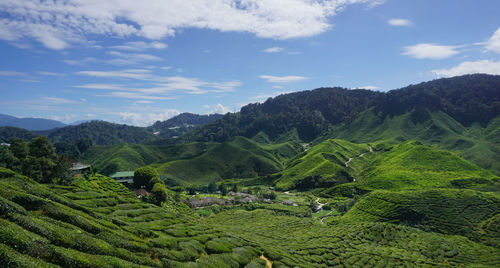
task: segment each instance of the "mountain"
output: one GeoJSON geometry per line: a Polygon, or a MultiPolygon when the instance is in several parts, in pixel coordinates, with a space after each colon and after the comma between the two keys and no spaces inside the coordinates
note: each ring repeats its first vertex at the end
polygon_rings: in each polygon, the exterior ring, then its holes
{"type": "Polygon", "coordinates": [[[317,144],[326,139],[339,138],[354,142],[367,142],[382,141],[394,143],[415,139],[427,145],[436,145],[441,148],[455,151],[467,159],[483,167],[493,170],[496,174],[500,174],[500,147],[497,136],[500,117],[500,76],[477,74],[434,80],[383,93],[364,90],[353,90],[338,88],[325,88],[282,95],[268,100],[261,104],[251,104],[243,107],[240,112],[226,115],[222,118],[184,135],[182,139],[192,141],[224,141],[235,136],[253,137],[261,131],[271,142],[289,139],[291,134],[300,142],[311,142],[317,144]]]}
{"type": "Polygon", "coordinates": [[[0,114],[0,126],[9,126],[14,127],[21,128],[32,131],[39,131],[48,130],[52,129],[59,128],[66,126],[64,123],[54,120],[39,118],[19,118],[4,114],[0,114]]]}
{"type": "Polygon", "coordinates": [[[145,128],[119,124],[111,123],[103,121],[93,121],[84,123],[74,126],[69,126],[51,131],[47,134],[49,138],[53,143],[60,142],[74,143],[81,139],[88,139],[92,140],[94,144],[103,145],[109,145],[121,143],[145,143],[156,139],[155,135],[145,128]]]}
{"type": "Polygon", "coordinates": [[[164,121],[158,121],[148,128],[157,135],[162,138],[170,138],[175,136],[179,136],[188,132],[200,126],[204,125],[222,117],[223,115],[219,114],[201,115],[189,113],[182,113],[169,119],[164,121]]]}
{"type": "Polygon", "coordinates": [[[35,133],[21,128],[12,127],[6,126],[8,127],[0,127],[0,141],[8,143],[9,143],[13,141],[11,140],[18,139],[30,140],[40,135],[35,133]]]}

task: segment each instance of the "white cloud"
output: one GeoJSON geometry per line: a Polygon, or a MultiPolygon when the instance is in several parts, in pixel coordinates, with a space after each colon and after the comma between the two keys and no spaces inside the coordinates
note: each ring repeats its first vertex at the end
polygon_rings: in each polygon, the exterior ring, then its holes
{"type": "Polygon", "coordinates": [[[117,46],[113,46],[111,47],[112,49],[123,50],[138,51],[142,51],[150,49],[159,49],[159,50],[167,48],[167,44],[160,42],[147,42],[139,41],[137,42],[128,42],[122,45],[117,46]]]}
{"type": "Polygon", "coordinates": [[[262,103],[266,101],[267,99],[272,98],[273,98],[280,95],[285,94],[291,93],[291,91],[286,91],[282,92],[266,93],[262,93],[252,97],[249,100],[252,102],[257,102],[262,103]]]}
{"type": "Polygon", "coordinates": [[[135,80],[148,82],[147,86],[134,85],[136,86],[104,83],[95,83],[76,85],[77,88],[81,88],[114,91],[108,95],[124,98],[134,98],[152,100],[173,99],[173,93],[182,93],[198,95],[200,94],[232,92],[243,84],[237,80],[218,82],[209,82],[196,78],[180,76],[169,76],[167,77],[154,75],[151,70],[143,69],[126,69],[128,70],[108,71],[83,71],[77,72],[77,74],[99,78],[111,78],[127,80],[135,80]]]}
{"type": "Polygon", "coordinates": [[[173,109],[169,109],[164,111],[156,113],[148,113],[126,112],[120,112],[119,115],[122,122],[136,126],[149,126],[158,121],[163,121],[171,118],[181,113],[177,110],[173,109]]]}
{"type": "Polygon", "coordinates": [[[78,103],[75,101],[63,98],[55,97],[42,97],[41,99],[46,101],[50,103],[57,104],[73,104],[78,103]]]}
{"type": "Polygon", "coordinates": [[[406,19],[402,19],[394,18],[389,20],[388,19],[387,23],[393,26],[411,26],[412,22],[406,19]]]}
{"type": "Polygon", "coordinates": [[[41,71],[37,71],[36,74],[48,76],[64,76],[64,74],[60,73],[51,72],[41,71]]]}
{"type": "Polygon", "coordinates": [[[500,53],[500,28],[498,28],[491,38],[486,42],[486,49],[493,51],[497,53],[500,53]]]}
{"type": "Polygon", "coordinates": [[[420,59],[442,59],[450,57],[458,53],[457,46],[451,46],[437,45],[425,43],[421,43],[416,45],[404,47],[404,52],[401,54],[415,58],[420,59]]]}
{"type": "Polygon", "coordinates": [[[225,114],[231,112],[231,110],[227,107],[219,103],[211,107],[213,108],[212,113],[225,114]]]}
{"type": "Polygon", "coordinates": [[[283,51],[284,49],[280,47],[272,47],[262,50],[262,52],[267,53],[277,53],[283,51]]]}
{"type": "Polygon", "coordinates": [[[65,122],[67,122],[75,118],[77,116],[73,114],[66,114],[62,116],[53,116],[49,117],[49,119],[65,122]]]}
{"type": "Polygon", "coordinates": [[[500,61],[494,62],[496,61],[484,60],[477,61],[467,61],[463,62],[456,66],[448,69],[440,69],[432,70],[433,73],[441,77],[449,77],[462,75],[467,74],[479,73],[483,73],[495,75],[500,75],[500,61]]]}
{"type": "Polygon", "coordinates": [[[25,76],[26,74],[21,72],[13,71],[0,71],[0,76],[25,76]]]}
{"type": "Polygon", "coordinates": [[[267,82],[272,83],[287,83],[300,81],[308,79],[307,77],[299,76],[276,76],[264,75],[260,75],[259,78],[267,80],[267,82]]]}
{"type": "Polygon", "coordinates": [[[0,4],[0,9],[6,16],[0,20],[0,39],[12,42],[19,42],[25,39],[37,40],[49,49],[62,49],[73,43],[84,40],[87,35],[102,35],[122,37],[134,35],[156,40],[175,35],[177,31],[189,28],[207,29],[228,32],[247,32],[263,38],[286,39],[314,36],[326,31],[332,27],[329,20],[348,6],[357,3],[366,3],[370,6],[381,4],[381,0],[289,0],[275,1],[253,0],[192,0],[188,1],[164,0],[135,1],[129,0],[85,1],[76,0],[56,1],[23,0],[2,0],[0,4]]]}
{"type": "Polygon", "coordinates": [[[153,61],[157,61],[161,60],[161,58],[153,55],[147,54],[126,53],[124,53],[116,51],[110,51],[109,54],[113,56],[123,58],[129,61],[134,62],[153,61]]]}

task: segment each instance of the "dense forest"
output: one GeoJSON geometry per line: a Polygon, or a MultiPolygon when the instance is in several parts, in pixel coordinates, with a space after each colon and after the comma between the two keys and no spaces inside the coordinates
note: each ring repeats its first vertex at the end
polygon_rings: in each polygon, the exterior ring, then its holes
{"type": "Polygon", "coordinates": [[[405,113],[414,110],[421,111],[426,109],[432,111],[443,111],[459,122],[465,125],[470,125],[476,122],[484,125],[500,114],[500,76],[478,74],[435,80],[383,93],[364,90],[354,90],[339,88],[322,88],[283,95],[269,99],[261,104],[257,103],[244,106],[239,113],[227,114],[222,118],[192,132],[185,135],[184,140],[208,141],[225,141],[231,137],[238,136],[252,137],[261,131],[265,132],[271,139],[275,139],[293,129],[297,130],[299,138],[304,141],[310,141],[327,132],[332,126],[342,123],[347,123],[355,119],[361,112],[371,109],[390,117],[405,113]]]}

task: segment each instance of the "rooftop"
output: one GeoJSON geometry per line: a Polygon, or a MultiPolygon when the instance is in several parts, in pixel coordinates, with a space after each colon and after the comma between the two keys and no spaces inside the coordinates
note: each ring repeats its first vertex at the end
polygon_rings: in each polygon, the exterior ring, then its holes
{"type": "Polygon", "coordinates": [[[134,171],[123,171],[121,172],[117,172],[109,176],[109,177],[113,178],[126,177],[133,177],[134,175],[134,171]]]}

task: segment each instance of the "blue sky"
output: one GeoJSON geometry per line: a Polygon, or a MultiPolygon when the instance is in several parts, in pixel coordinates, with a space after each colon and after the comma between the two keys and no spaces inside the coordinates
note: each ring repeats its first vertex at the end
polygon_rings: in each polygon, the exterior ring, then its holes
{"type": "Polygon", "coordinates": [[[142,126],[150,125],[157,120],[165,120],[181,112],[205,114],[237,111],[245,104],[262,101],[279,94],[322,87],[336,86],[386,91],[437,78],[480,72],[500,75],[500,0],[238,0],[162,0],[137,1],[131,0],[42,1],[20,0],[0,0],[0,113],[23,117],[39,117],[55,119],[67,123],[79,120],[96,119],[142,126]]]}

